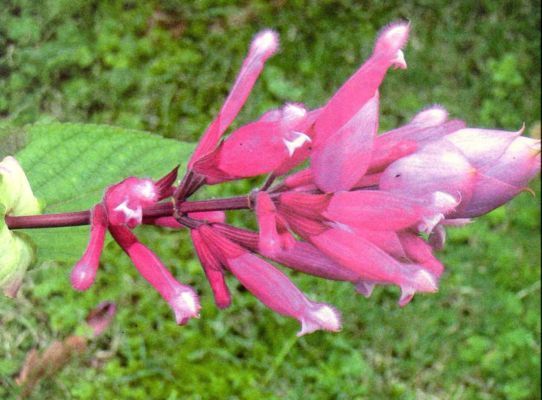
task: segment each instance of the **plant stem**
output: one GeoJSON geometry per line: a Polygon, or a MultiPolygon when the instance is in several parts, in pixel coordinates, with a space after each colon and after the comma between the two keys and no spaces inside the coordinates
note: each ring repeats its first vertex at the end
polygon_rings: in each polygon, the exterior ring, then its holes
{"type": "MultiPolygon", "coordinates": [[[[90,209],[84,211],[54,214],[47,214],[27,216],[6,216],[5,221],[9,229],[31,229],[61,227],[88,225],[90,218],[90,209]]],[[[199,212],[206,211],[218,211],[248,209],[251,207],[248,196],[240,196],[230,198],[214,199],[198,201],[187,201],[180,204],[179,209],[181,213],[199,212]]],[[[143,209],[143,218],[147,217],[156,218],[166,216],[172,216],[174,213],[174,208],[172,202],[165,202],[143,209]]]]}

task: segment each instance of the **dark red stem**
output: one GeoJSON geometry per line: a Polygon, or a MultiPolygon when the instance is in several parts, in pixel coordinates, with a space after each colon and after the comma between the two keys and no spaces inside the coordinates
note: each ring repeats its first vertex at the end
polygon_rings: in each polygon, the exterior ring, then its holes
{"type": "MultiPolygon", "coordinates": [[[[47,214],[27,216],[6,216],[5,221],[9,229],[25,229],[48,228],[88,225],[90,218],[90,210],[55,214],[47,214]]],[[[198,201],[187,201],[180,204],[179,209],[181,213],[208,211],[235,210],[246,209],[250,209],[250,202],[248,196],[239,196],[230,198],[214,199],[198,201]]],[[[144,209],[143,214],[144,218],[155,218],[167,216],[172,216],[174,213],[174,208],[172,202],[164,202],[144,209]]]]}

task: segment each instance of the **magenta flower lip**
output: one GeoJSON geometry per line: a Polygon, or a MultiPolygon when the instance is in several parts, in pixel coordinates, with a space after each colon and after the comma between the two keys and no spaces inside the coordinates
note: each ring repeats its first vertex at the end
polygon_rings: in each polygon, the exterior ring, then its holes
{"type": "Polygon", "coordinates": [[[235,293],[228,288],[226,276],[231,275],[268,308],[282,315],[296,319],[301,325],[299,336],[319,330],[338,332],[341,328],[341,314],[329,304],[308,299],[272,261],[299,272],[330,280],[350,282],[361,296],[369,297],[377,285],[393,285],[400,291],[398,305],[406,306],[417,293],[436,293],[445,268],[433,253],[445,246],[446,228],[463,225],[505,203],[524,190],[540,170],[540,141],[523,136],[523,128],[515,132],[467,127],[464,121],[451,118],[443,106],[433,105],[421,110],[405,125],[378,135],[380,97],[379,88],[389,70],[406,68],[405,49],[411,28],[409,23],[400,21],[389,25],[380,32],[370,57],[321,107],[311,110],[301,103],[288,103],[263,113],[258,119],[227,132],[247,100],[265,64],[279,49],[278,33],[266,29],[254,37],[237,77],[222,107],[201,138],[188,162],[186,173],[177,184],[177,166],[160,179],[129,177],[106,189],[103,200],[90,211],[57,215],[5,217],[10,229],[91,224],[90,239],[84,254],[71,273],[72,286],[77,290],[86,290],[94,283],[107,229],[141,274],[171,308],[177,324],[182,325],[199,316],[201,308],[196,290],[178,281],[155,253],[137,239],[132,230],[142,223],[173,229],[187,228],[218,308],[226,308],[233,302],[235,293]],[[202,186],[267,175],[265,183],[245,196],[191,201],[192,197],[202,186]],[[259,231],[251,231],[227,224],[226,211],[248,209],[254,212],[259,231]]]}

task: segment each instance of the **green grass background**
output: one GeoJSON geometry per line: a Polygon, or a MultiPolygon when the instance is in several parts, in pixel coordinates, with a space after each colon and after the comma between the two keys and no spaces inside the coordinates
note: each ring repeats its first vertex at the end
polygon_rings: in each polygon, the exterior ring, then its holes
{"type": "MultiPolygon", "coordinates": [[[[525,194],[466,228],[450,230],[448,246],[439,256],[448,266],[437,295],[420,295],[403,310],[396,305],[398,291],[392,288],[378,289],[370,300],[355,295],[349,285],[292,274],[294,281],[313,298],[335,304],[344,314],[344,329],[338,334],[320,332],[297,340],[296,322],[271,313],[230,279],[235,304],[226,311],[217,311],[186,234],[141,228],[141,235],[183,282],[193,284],[202,296],[202,318],[178,328],[167,306],[139,276],[114,244],[107,249],[96,285],[85,294],[75,293],[68,284],[69,266],[49,264],[31,271],[17,300],[0,299],[0,398],[16,398],[14,378],[29,348],[45,346],[80,330],[80,323],[90,308],[105,299],[116,301],[120,310],[109,332],[93,344],[88,354],[70,363],[60,374],[43,382],[31,397],[40,399],[540,399],[540,178],[533,183],[538,198],[525,194]]],[[[412,36],[405,52],[409,70],[390,72],[382,88],[381,127],[386,130],[404,122],[425,105],[439,103],[470,125],[517,130],[524,121],[530,134],[540,135],[540,1],[419,1],[415,2],[341,1],[155,1],[7,0],[0,9],[0,124],[12,126],[51,120],[103,123],[144,130],[194,142],[219,108],[235,76],[251,37],[263,27],[272,27],[282,34],[281,52],[271,59],[236,125],[286,101],[301,101],[312,107],[322,104],[370,53],[376,33],[384,25],[399,18],[411,20],[412,36]]],[[[247,192],[250,182],[210,189],[212,196],[247,192]]],[[[253,223],[244,215],[231,217],[235,223],[253,223]]]]}

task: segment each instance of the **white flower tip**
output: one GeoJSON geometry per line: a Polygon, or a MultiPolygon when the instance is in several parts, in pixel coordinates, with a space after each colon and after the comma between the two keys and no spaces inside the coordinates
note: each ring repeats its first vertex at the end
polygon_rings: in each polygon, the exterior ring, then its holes
{"type": "Polygon", "coordinates": [[[394,69],[407,69],[407,64],[402,50],[398,50],[395,57],[392,61],[392,66],[393,64],[394,69]]]}
{"type": "Polygon", "coordinates": [[[306,117],[307,111],[303,104],[291,103],[287,103],[283,108],[283,114],[282,116],[284,120],[288,122],[293,121],[297,121],[306,117]]]}
{"type": "Polygon", "coordinates": [[[70,281],[73,288],[78,291],[86,291],[94,283],[95,277],[95,272],[96,268],[84,262],[78,262],[74,267],[70,275],[70,281]]]}
{"type": "Polygon", "coordinates": [[[265,57],[269,57],[278,51],[279,43],[279,37],[278,33],[270,29],[266,29],[257,34],[254,38],[251,45],[251,52],[258,54],[264,55],[265,57]]]}
{"type": "Polygon", "coordinates": [[[170,304],[174,312],[177,324],[182,325],[186,324],[191,318],[199,318],[199,312],[201,308],[197,294],[193,290],[188,288],[189,289],[184,289],[171,299],[170,304]]]}
{"type": "Polygon", "coordinates": [[[287,149],[289,156],[292,157],[294,153],[297,149],[301,147],[307,142],[311,142],[311,138],[307,135],[305,133],[294,131],[293,133],[292,131],[293,137],[291,140],[283,139],[284,144],[287,149]]]}
{"type": "Polygon", "coordinates": [[[433,127],[438,126],[442,124],[448,119],[448,113],[442,106],[436,105],[419,112],[411,121],[411,123],[418,125],[421,127],[433,127]]]}
{"type": "Polygon", "coordinates": [[[439,191],[435,191],[432,196],[432,204],[439,212],[443,213],[447,213],[455,209],[460,202],[460,198],[456,198],[448,193],[439,191]]]}
{"type": "Polygon", "coordinates": [[[409,35],[410,27],[410,23],[406,22],[398,22],[391,24],[382,30],[377,40],[375,48],[375,52],[384,52],[394,54],[392,55],[397,56],[399,50],[405,45],[409,35]]]}
{"type": "Polygon", "coordinates": [[[149,179],[143,179],[135,186],[134,191],[137,196],[143,200],[153,201],[157,201],[159,195],[157,191],[153,181],[149,179]]]}
{"type": "Polygon", "coordinates": [[[415,288],[416,291],[427,292],[434,292],[438,291],[438,283],[436,277],[430,272],[424,269],[421,269],[414,274],[413,281],[416,287],[415,288]]]}
{"type": "Polygon", "coordinates": [[[298,337],[311,333],[317,330],[325,330],[335,332],[341,331],[341,320],[340,313],[332,307],[326,304],[313,303],[304,317],[300,319],[301,325],[301,329],[297,334],[298,337]]]}
{"type": "Polygon", "coordinates": [[[124,200],[124,201],[116,206],[113,210],[123,215],[124,216],[123,221],[124,223],[129,225],[133,224],[137,225],[141,224],[142,220],[142,208],[138,205],[134,210],[128,206],[128,200],[124,200]]]}

